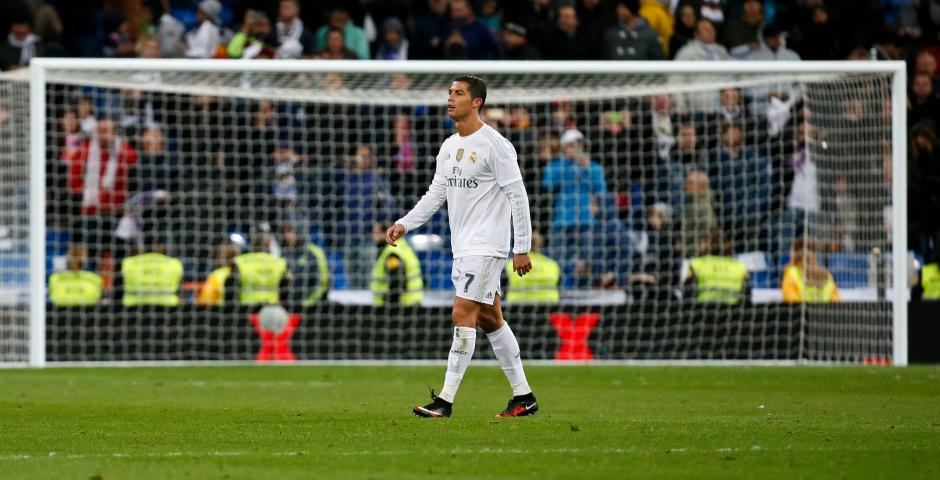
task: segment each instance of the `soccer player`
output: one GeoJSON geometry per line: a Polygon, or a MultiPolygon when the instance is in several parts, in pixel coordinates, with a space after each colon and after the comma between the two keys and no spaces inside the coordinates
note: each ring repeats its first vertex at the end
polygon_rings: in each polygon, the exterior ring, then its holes
{"type": "Polygon", "coordinates": [[[500,275],[510,249],[510,222],[514,233],[513,268],[516,275],[525,275],[532,267],[529,255],[531,240],[531,226],[528,202],[515,150],[511,143],[481,120],[480,113],[487,97],[484,80],[474,76],[462,75],[455,78],[450,87],[448,97],[448,116],[455,121],[457,132],[444,141],[437,156],[435,174],[427,192],[409,213],[387,230],[386,241],[393,246],[404,234],[421,226],[447,201],[454,260],[451,277],[457,293],[452,312],[454,331],[443,387],[438,397],[431,389],[431,403],[413,408],[414,415],[425,417],[450,417],[456,392],[474,352],[477,325],[485,332],[515,395],[498,417],[533,415],[539,407],[524,374],[519,345],[509,326],[503,319],[500,304],[500,275]]]}

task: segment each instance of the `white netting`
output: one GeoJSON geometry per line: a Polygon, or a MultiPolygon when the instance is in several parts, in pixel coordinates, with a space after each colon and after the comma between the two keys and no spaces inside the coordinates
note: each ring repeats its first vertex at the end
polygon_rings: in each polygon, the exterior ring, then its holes
{"type": "Polygon", "coordinates": [[[0,362],[25,362],[28,356],[28,297],[26,287],[29,276],[29,258],[28,235],[29,229],[28,188],[29,122],[28,99],[29,94],[28,85],[22,82],[0,81],[0,362]]]}
{"type": "MultiPolygon", "coordinates": [[[[561,263],[561,304],[507,304],[507,317],[520,336],[527,358],[579,358],[584,344],[597,359],[716,359],[857,361],[891,356],[891,316],[878,270],[892,244],[884,219],[890,203],[890,74],[729,74],[725,75],[578,73],[575,65],[567,74],[485,74],[490,89],[483,116],[515,145],[529,194],[534,226],[546,241],[542,251],[561,263]],[[793,241],[800,231],[816,241],[820,266],[828,266],[841,293],[842,305],[782,305],[781,281],[793,241]],[[737,255],[751,273],[744,300],[732,305],[699,301],[706,284],[685,282],[692,259],[708,252],[737,255]],[[570,129],[584,134],[583,148],[560,144],[570,129]]],[[[452,74],[273,72],[230,73],[48,70],[48,254],[54,270],[66,269],[69,245],[83,244],[88,261],[83,267],[101,274],[105,294],[95,307],[52,308],[48,315],[50,360],[251,359],[260,346],[246,306],[199,307],[199,293],[224,254],[232,254],[232,238],[276,240],[265,248],[286,259],[294,275],[283,290],[289,310],[300,314],[291,346],[300,359],[443,358],[451,303],[449,232],[444,209],[411,238],[423,267],[424,307],[373,309],[370,280],[378,251],[371,235],[374,222],[386,225],[410,209],[429,184],[438,147],[453,130],[443,107],[452,74]],[[123,307],[121,261],[157,243],[184,265],[179,307],[123,307]],[[331,276],[331,291],[314,305],[300,305],[320,284],[316,257],[307,253],[305,241],[323,248],[331,276]],[[98,153],[98,177],[86,173],[92,151],[98,153]]],[[[16,198],[25,182],[13,192],[4,191],[4,215],[26,215],[16,198]]],[[[25,171],[25,155],[2,163],[25,171]]],[[[10,131],[25,141],[25,114],[21,128],[10,131]]],[[[24,105],[22,95],[1,97],[24,105]]]]}

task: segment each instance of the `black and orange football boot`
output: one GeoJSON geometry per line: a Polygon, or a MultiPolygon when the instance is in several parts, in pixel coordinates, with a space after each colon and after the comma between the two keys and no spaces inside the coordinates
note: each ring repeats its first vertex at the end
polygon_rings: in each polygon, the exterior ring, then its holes
{"type": "Polygon", "coordinates": [[[498,418],[514,417],[534,415],[538,411],[539,407],[534,394],[530,393],[527,394],[513,397],[508,403],[507,408],[495,416],[498,418]]]}

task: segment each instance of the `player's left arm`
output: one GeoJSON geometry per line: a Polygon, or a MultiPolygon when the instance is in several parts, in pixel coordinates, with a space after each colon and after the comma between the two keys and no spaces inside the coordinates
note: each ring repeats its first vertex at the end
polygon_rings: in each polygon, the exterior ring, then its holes
{"type": "Polygon", "coordinates": [[[507,197],[510,203],[514,242],[513,251],[513,269],[517,275],[523,276],[533,268],[528,254],[531,248],[531,222],[528,198],[522,178],[515,149],[508,140],[500,139],[493,146],[490,158],[493,166],[493,172],[500,189],[507,197]]]}

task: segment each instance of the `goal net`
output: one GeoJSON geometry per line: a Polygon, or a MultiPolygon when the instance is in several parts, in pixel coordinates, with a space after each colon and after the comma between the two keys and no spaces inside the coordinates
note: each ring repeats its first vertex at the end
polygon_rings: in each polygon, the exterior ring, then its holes
{"type": "Polygon", "coordinates": [[[514,144],[529,196],[540,275],[522,283],[508,274],[503,280],[505,315],[520,339],[525,358],[551,360],[698,360],[856,362],[906,362],[903,298],[907,295],[907,253],[893,255],[906,219],[897,180],[901,121],[893,94],[901,69],[895,64],[711,64],[497,63],[493,64],[309,62],[96,62],[39,60],[30,86],[21,74],[0,80],[0,219],[0,361],[26,361],[30,321],[45,343],[31,343],[48,362],[295,359],[302,360],[426,360],[446,358],[453,290],[447,206],[406,238],[413,252],[389,261],[383,246],[384,229],[410,209],[430,184],[440,143],[456,130],[446,115],[446,92],[455,74],[470,71],[486,79],[488,92],[482,118],[514,144]],[[30,160],[45,172],[42,207],[29,203],[30,160]],[[41,255],[45,290],[29,298],[30,252],[41,255]],[[290,316],[255,315],[271,297],[250,293],[267,285],[290,316]],[[272,255],[253,267],[239,259],[260,251],[272,255]],[[235,264],[240,273],[233,282],[219,272],[235,264]],[[45,94],[29,108],[29,87],[45,94]],[[38,129],[29,138],[28,118],[38,115],[38,129]],[[28,241],[39,227],[42,249],[28,241]],[[282,259],[288,273],[269,272],[282,259]]]}

